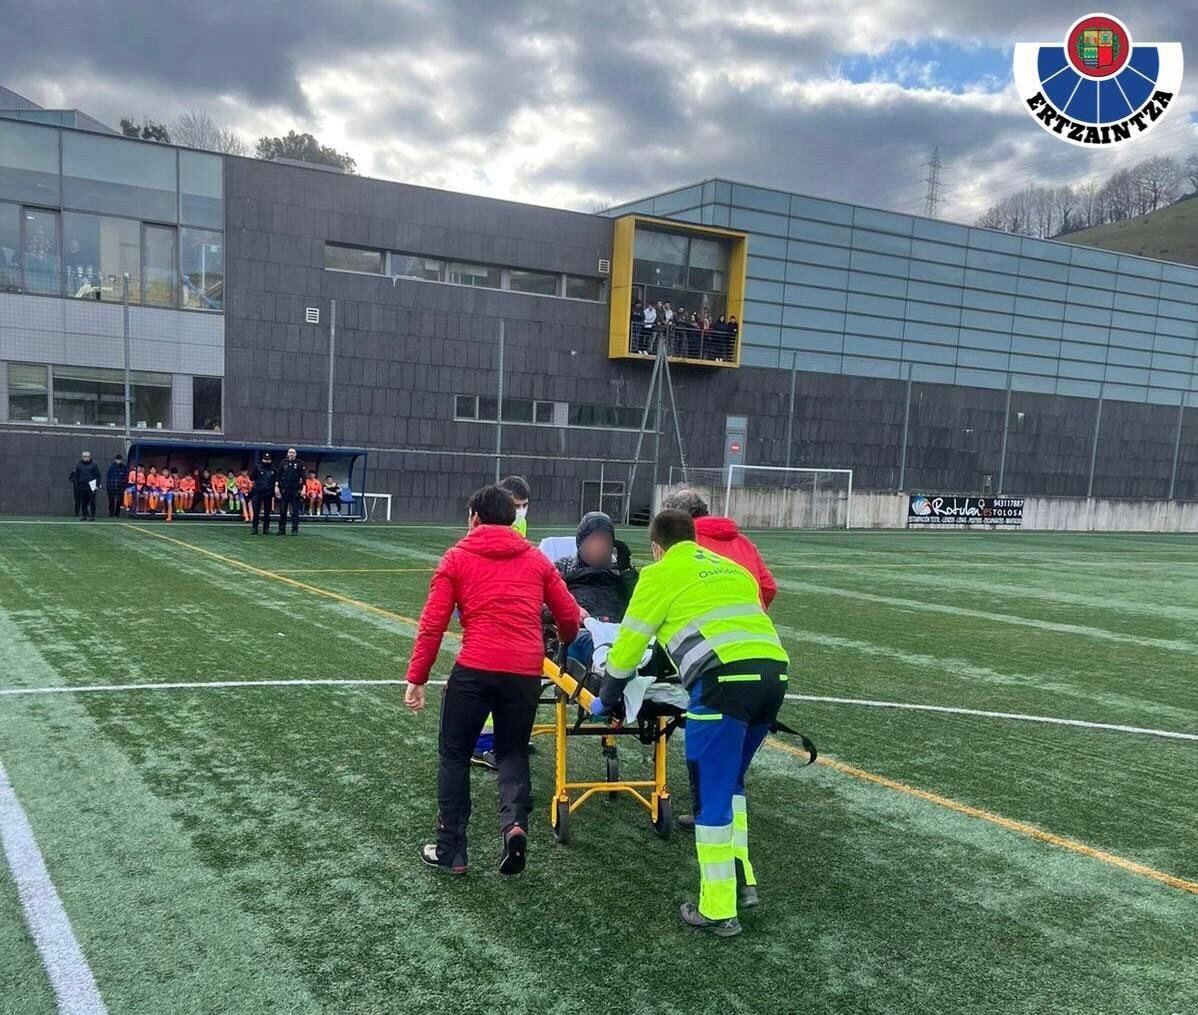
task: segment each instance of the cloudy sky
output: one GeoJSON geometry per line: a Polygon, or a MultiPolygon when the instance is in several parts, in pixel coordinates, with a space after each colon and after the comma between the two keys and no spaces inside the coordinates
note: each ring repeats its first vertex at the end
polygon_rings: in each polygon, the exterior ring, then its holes
{"type": "MultiPolygon", "coordinates": [[[[923,210],[929,152],[938,143],[943,161],[942,217],[971,221],[987,204],[1032,182],[1057,184],[1107,176],[1121,161],[1198,151],[1198,71],[1192,71],[1168,123],[1122,153],[1084,151],[1047,137],[1020,109],[1010,81],[1011,47],[1017,41],[1058,41],[1073,20],[1092,9],[1051,0],[927,0],[763,0],[759,2],[600,0],[532,3],[498,0],[214,0],[201,4],[156,0],[0,0],[0,82],[45,105],[78,107],[113,125],[124,115],[169,121],[186,109],[202,109],[249,137],[304,129],[353,156],[366,175],[587,211],[716,175],[905,211],[923,210]]],[[[1182,41],[1192,66],[1198,66],[1198,0],[1151,0],[1121,14],[1137,41],[1182,41]]]]}

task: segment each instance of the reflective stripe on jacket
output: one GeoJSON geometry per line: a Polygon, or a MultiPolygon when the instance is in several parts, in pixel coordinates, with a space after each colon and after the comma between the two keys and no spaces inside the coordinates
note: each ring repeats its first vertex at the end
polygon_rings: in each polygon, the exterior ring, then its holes
{"type": "Polygon", "coordinates": [[[620,680],[632,676],[650,639],[656,637],[672,658],[684,685],[689,688],[709,670],[735,661],[763,659],[790,662],[773,625],[763,610],[757,581],[747,569],[688,540],[674,545],[657,562],[644,568],[629,604],[617,638],[607,659],[607,674],[620,680]]]}

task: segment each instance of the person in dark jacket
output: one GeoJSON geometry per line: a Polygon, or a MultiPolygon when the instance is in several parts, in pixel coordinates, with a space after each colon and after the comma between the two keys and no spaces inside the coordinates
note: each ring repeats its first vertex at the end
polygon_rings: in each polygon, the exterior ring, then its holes
{"type": "Polygon", "coordinates": [[[92,459],[90,451],[83,451],[80,460],[70,474],[69,479],[73,487],[76,511],[81,520],[95,520],[95,509],[97,492],[102,478],[99,468],[92,459]]]}
{"type": "Polygon", "coordinates": [[[511,528],[516,517],[513,497],[497,486],[487,486],[474,493],[468,503],[469,533],[444,554],[431,580],[428,599],[422,613],[406,677],[405,705],[416,713],[425,707],[425,687],[451,617],[457,609],[462,630],[462,645],[445,688],[440,717],[437,838],[421,849],[422,862],[440,871],[461,874],[467,870],[467,828],[471,810],[469,776],[470,760],[487,715],[493,715],[500,823],[505,845],[499,873],[514,876],[525,868],[530,797],[528,746],[540,691],[543,662],[541,608],[548,605],[556,621],[559,639],[568,644],[578,632],[580,612],[557,571],[540,551],[511,528]]]}
{"type": "Polygon", "coordinates": [[[286,458],[280,465],[276,474],[276,491],[279,498],[279,518],[278,535],[285,535],[287,519],[290,513],[292,534],[298,534],[301,499],[306,472],[295,448],[288,448],[286,458]]]}
{"type": "MultiPolygon", "coordinates": [[[[637,579],[637,571],[632,567],[628,546],[615,538],[615,527],[611,517],[599,510],[585,514],[576,531],[577,554],[559,560],[554,564],[569,591],[587,615],[605,623],[618,623],[622,620],[637,579]]],[[[589,666],[593,652],[591,634],[583,629],[571,645],[567,655],[589,666]]]]}
{"type": "Polygon", "coordinates": [[[122,454],[117,453],[108,467],[105,476],[105,488],[108,500],[108,514],[110,518],[119,517],[120,509],[124,490],[126,485],[127,473],[122,454]]]}
{"type": "Polygon", "coordinates": [[[257,535],[261,521],[263,534],[269,534],[272,501],[276,493],[276,473],[272,463],[271,452],[262,452],[259,464],[254,467],[250,474],[251,486],[250,496],[252,501],[252,533],[257,535]]]}

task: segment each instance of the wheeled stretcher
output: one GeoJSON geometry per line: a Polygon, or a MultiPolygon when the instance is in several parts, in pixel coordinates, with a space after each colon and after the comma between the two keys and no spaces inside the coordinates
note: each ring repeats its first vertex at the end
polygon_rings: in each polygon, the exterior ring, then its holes
{"type": "Polygon", "coordinates": [[[564,845],[570,841],[572,814],[596,794],[607,793],[610,800],[626,793],[647,810],[654,829],[662,839],[668,839],[672,831],[673,817],[666,772],[667,742],[670,733],[682,723],[683,713],[679,708],[642,705],[634,724],[617,721],[611,724],[590,721],[590,707],[594,694],[585,686],[586,677],[580,673],[571,673],[566,664],[566,650],[564,646],[557,651],[555,659],[545,658],[544,669],[548,693],[539,704],[553,706],[554,722],[534,725],[533,736],[552,736],[554,740],[555,766],[554,794],[550,802],[550,821],[555,839],[564,845]],[[606,763],[606,778],[602,781],[570,781],[568,771],[568,747],[570,739],[579,736],[600,738],[606,763]],[[627,780],[620,778],[616,745],[620,737],[634,737],[653,748],[653,779],[627,780]]]}

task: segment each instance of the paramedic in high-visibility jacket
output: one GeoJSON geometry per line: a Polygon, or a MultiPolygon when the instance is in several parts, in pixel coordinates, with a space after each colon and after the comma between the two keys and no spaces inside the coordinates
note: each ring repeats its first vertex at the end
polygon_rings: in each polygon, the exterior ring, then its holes
{"type": "Polygon", "coordinates": [[[744,782],[747,769],[774,722],[785,696],[789,660],[773,625],[762,608],[757,580],[745,568],[696,544],[694,520],[684,511],[664,510],[655,517],[649,531],[655,563],[644,567],[607,660],[605,677],[592,711],[599,716],[616,705],[652,637],[667,649],[691,698],[686,719],[686,756],[694,793],[696,845],[700,870],[699,904],[683,903],[681,914],[684,923],[725,938],[739,934],[738,904],[745,909],[757,903],[756,878],[749,859],[747,811],[744,782]]]}

